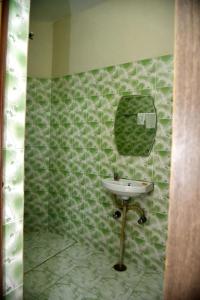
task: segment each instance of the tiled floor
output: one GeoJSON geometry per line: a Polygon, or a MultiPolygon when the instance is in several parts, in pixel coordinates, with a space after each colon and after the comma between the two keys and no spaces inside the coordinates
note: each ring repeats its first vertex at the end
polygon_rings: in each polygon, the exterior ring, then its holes
{"type": "Polygon", "coordinates": [[[25,274],[28,270],[29,271],[57,254],[62,251],[71,246],[76,242],[51,233],[45,232],[40,234],[36,233],[25,233],[24,238],[24,270],[25,274]]]}
{"type": "Polygon", "coordinates": [[[72,240],[66,240],[55,235],[47,234],[43,235],[28,235],[25,239],[25,266],[24,289],[24,300],[110,300],[158,300],[162,299],[162,274],[147,270],[138,269],[132,264],[127,264],[128,269],[124,272],[116,272],[112,267],[116,259],[105,254],[106,253],[99,252],[77,243],[72,240]]]}

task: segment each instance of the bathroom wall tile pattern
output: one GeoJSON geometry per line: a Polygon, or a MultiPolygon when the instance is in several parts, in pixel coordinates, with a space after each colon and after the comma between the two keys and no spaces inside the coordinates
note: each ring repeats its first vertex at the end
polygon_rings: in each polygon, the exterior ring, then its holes
{"type": "Polygon", "coordinates": [[[36,189],[34,192],[34,189],[30,189],[25,191],[25,199],[26,203],[24,208],[24,212],[25,226],[24,228],[25,232],[34,231],[32,232],[48,231],[48,206],[49,192],[44,190],[40,190],[36,189]],[[36,218],[37,215],[37,220],[36,218]]]}
{"type": "Polygon", "coordinates": [[[118,171],[120,176],[140,180],[149,180],[155,183],[155,190],[142,201],[136,198],[135,202],[142,206],[146,211],[148,222],[141,226],[137,224],[138,216],[131,210],[128,215],[126,257],[144,268],[148,266],[156,270],[162,271],[164,262],[167,227],[168,193],[170,158],[171,143],[172,91],[173,57],[170,55],[133,62],[53,79],[49,93],[49,79],[42,80],[35,78],[29,78],[28,101],[36,103],[27,104],[27,152],[26,169],[27,179],[26,186],[28,191],[33,191],[36,199],[30,206],[30,218],[33,231],[38,221],[31,216],[31,211],[35,209],[39,210],[40,196],[35,195],[41,190],[48,195],[41,208],[45,203],[45,218],[41,219],[45,229],[47,222],[46,206],[48,209],[48,227],[49,231],[66,235],[100,250],[108,251],[117,258],[118,256],[120,221],[116,221],[111,217],[116,208],[113,202],[112,196],[103,190],[101,183],[102,178],[112,176],[114,170],[118,171]],[[150,95],[154,98],[158,119],[156,139],[153,149],[149,157],[125,157],[118,154],[114,140],[114,123],[115,113],[121,96],[128,94],[150,95]],[[37,91],[41,90],[41,105],[37,106],[37,91]],[[37,171],[30,169],[31,164],[37,165],[37,171]]]}
{"type": "Polygon", "coordinates": [[[3,193],[4,203],[3,230],[4,234],[3,249],[4,287],[4,291],[5,299],[21,300],[23,297],[22,293],[23,275],[23,219],[24,197],[24,143],[25,121],[26,93],[27,52],[30,0],[9,0],[9,7],[8,30],[7,46],[6,69],[5,94],[4,117],[3,169],[4,171],[3,177],[4,183],[3,193]]]}
{"type": "Polygon", "coordinates": [[[35,78],[28,78],[27,83],[27,105],[25,139],[25,196],[26,202],[24,215],[25,219],[25,231],[35,231],[39,232],[48,230],[48,212],[49,190],[49,180],[50,175],[49,173],[50,151],[50,125],[51,103],[51,79],[35,78]]]}

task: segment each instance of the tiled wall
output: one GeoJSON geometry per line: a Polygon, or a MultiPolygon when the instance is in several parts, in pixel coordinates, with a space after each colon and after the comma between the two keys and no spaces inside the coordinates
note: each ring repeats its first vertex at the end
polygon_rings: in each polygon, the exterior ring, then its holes
{"type": "Polygon", "coordinates": [[[114,168],[121,176],[134,179],[149,180],[155,182],[155,189],[152,194],[141,200],[137,200],[146,211],[148,222],[142,226],[137,224],[138,218],[134,212],[129,211],[128,216],[126,250],[126,258],[134,260],[143,267],[149,265],[156,269],[162,269],[167,230],[168,191],[169,177],[171,127],[172,79],[173,59],[171,55],[99,69],[54,79],[52,81],[51,110],[49,104],[49,85],[49,80],[29,79],[28,100],[34,103],[27,104],[27,130],[27,151],[33,151],[27,154],[26,167],[28,171],[26,187],[27,191],[26,206],[30,205],[30,210],[27,214],[27,220],[31,220],[33,229],[44,223],[44,229],[47,225],[47,206],[48,208],[48,230],[73,237],[77,240],[111,253],[117,257],[119,249],[119,237],[120,221],[115,221],[112,217],[115,207],[112,201],[112,196],[103,190],[101,183],[102,178],[112,176],[114,168]],[[114,140],[113,132],[115,113],[120,97],[125,94],[149,94],[154,96],[158,119],[156,141],[149,157],[125,157],[118,154],[114,140]],[[38,220],[37,213],[38,211],[42,219],[38,220]],[[31,170],[31,165],[39,166],[31,170]],[[50,121],[50,136],[49,133],[49,119],[50,121]],[[38,92],[40,96],[38,102],[38,92]]]}
{"type": "Polygon", "coordinates": [[[5,96],[4,119],[4,169],[4,187],[3,191],[4,201],[4,225],[3,227],[4,233],[4,289],[5,299],[22,299],[23,269],[23,219],[24,197],[24,176],[23,172],[24,162],[24,136],[26,93],[26,78],[27,56],[28,27],[29,23],[29,6],[30,4],[28,0],[9,0],[8,43],[6,66],[6,81],[5,96]]]}
{"type": "Polygon", "coordinates": [[[51,79],[34,79],[28,78],[27,83],[27,103],[26,126],[25,149],[25,197],[26,201],[24,210],[25,214],[25,231],[29,231],[48,230],[48,222],[49,176],[49,156],[50,134],[50,122],[51,100],[51,79]]]}

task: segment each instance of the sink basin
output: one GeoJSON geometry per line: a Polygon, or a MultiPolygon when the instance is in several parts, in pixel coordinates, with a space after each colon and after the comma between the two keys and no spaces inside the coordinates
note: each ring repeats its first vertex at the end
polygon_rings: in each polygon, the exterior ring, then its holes
{"type": "Polygon", "coordinates": [[[154,187],[154,186],[152,182],[140,181],[136,181],[125,179],[121,179],[117,181],[116,181],[112,178],[107,178],[103,180],[102,179],[102,183],[105,189],[106,189],[110,192],[118,196],[123,200],[127,200],[132,197],[139,196],[146,194],[152,191],[154,187]]]}

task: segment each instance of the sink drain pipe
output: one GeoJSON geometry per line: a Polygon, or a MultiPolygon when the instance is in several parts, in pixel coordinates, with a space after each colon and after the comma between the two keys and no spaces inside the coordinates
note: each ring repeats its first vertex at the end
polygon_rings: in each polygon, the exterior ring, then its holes
{"type": "Polygon", "coordinates": [[[112,267],[117,271],[124,271],[128,268],[124,265],[124,260],[125,242],[125,231],[127,216],[127,211],[130,210],[134,210],[140,217],[138,221],[139,224],[142,224],[146,222],[147,221],[144,210],[140,207],[136,205],[128,205],[127,202],[129,201],[125,200],[122,200],[122,204],[117,206],[121,209],[122,209],[122,220],[120,238],[120,249],[119,262],[112,267]]]}
{"type": "Polygon", "coordinates": [[[126,200],[123,200],[122,207],[122,221],[120,237],[120,254],[119,263],[118,263],[114,265],[114,269],[118,271],[124,271],[128,268],[124,265],[123,261],[124,259],[125,239],[125,230],[127,215],[127,207],[126,200]]]}

